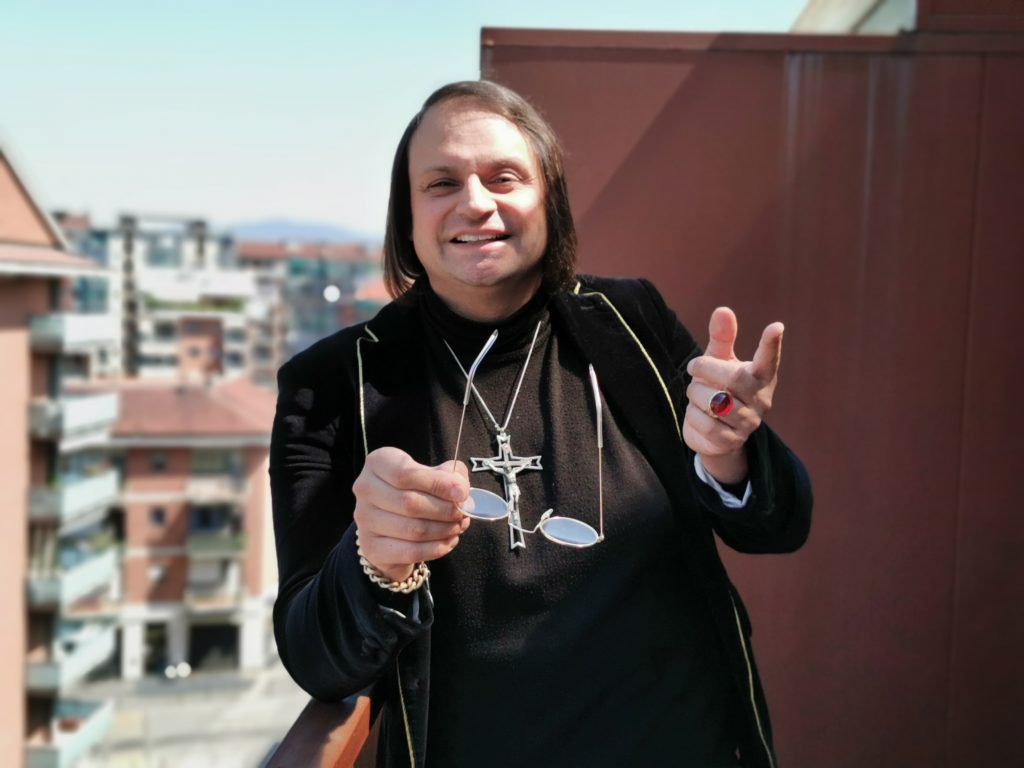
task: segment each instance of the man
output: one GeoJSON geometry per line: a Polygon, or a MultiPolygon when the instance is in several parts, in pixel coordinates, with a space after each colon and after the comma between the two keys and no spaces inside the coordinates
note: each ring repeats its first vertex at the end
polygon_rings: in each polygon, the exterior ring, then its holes
{"type": "Polygon", "coordinates": [[[783,327],[768,325],[752,362],[735,358],[736,317],[723,307],[711,315],[709,348],[703,355],[649,282],[576,277],[574,232],[557,139],[533,108],[513,92],[490,82],[453,83],[432,94],[408,128],[395,153],[384,268],[395,300],[372,321],[325,339],[283,366],[270,460],[280,577],[275,626],[281,658],[296,680],[318,699],[337,700],[374,683],[386,703],[380,746],[381,764],[418,766],[597,765],[774,766],[770,728],[749,642],[749,621],[718,557],[713,533],[741,552],[784,552],[801,546],[809,528],[811,493],[803,466],[762,422],[775,390],[783,327]],[[549,521],[562,521],[595,534],[567,542],[549,521]],[[484,521],[481,506],[496,495],[499,520],[484,521]]]}

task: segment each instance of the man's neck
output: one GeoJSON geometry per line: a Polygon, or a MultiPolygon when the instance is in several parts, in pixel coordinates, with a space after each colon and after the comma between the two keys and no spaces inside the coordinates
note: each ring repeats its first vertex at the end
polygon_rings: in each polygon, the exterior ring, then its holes
{"type": "Polygon", "coordinates": [[[477,287],[456,291],[448,290],[449,286],[431,284],[432,289],[445,305],[455,313],[469,320],[484,323],[498,323],[508,318],[528,303],[540,286],[541,280],[539,275],[512,286],[505,284],[497,286],[477,287]]]}

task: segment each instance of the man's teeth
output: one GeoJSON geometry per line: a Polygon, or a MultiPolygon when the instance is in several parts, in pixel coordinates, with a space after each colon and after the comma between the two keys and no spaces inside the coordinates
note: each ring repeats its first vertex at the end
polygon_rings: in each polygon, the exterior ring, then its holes
{"type": "Polygon", "coordinates": [[[507,235],[464,235],[455,238],[455,242],[464,243],[469,243],[502,240],[507,238],[507,235]]]}

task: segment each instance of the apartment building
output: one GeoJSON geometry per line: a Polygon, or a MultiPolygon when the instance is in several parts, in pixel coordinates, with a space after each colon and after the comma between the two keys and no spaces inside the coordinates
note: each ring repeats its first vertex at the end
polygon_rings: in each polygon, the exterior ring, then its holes
{"type": "Polygon", "coordinates": [[[123,563],[124,600],[121,612],[121,674],[127,679],[186,668],[256,668],[265,665],[273,649],[271,609],[277,585],[267,469],[270,432],[274,408],[274,394],[240,378],[203,385],[140,380],[123,382],[120,388],[121,412],[110,441],[123,473],[122,509],[125,546],[123,563]]]}
{"type": "Polygon", "coordinates": [[[0,637],[0,764],[33,768],[64,768],[100,741],[112,719],[113,702],[81,700],[74,695],[77,684],[114,654],[118,581],[118,557],[114,535],[107,521],[107,508],[118,496],[118,476],[105,459],[104,446],[119,409],[118,395],[108,392],[76,393],[70,384],[88,373],[88,361],[116,338],[116,320],[99,313],[83,314],[74,302],[73,282],[103,279],[104,271],[92,261],[71,255],[61,234],[31,196],[4,151],[0,149],[0,357],[5,367],[0,383],[0,463],[4,472],[0,488],[0,576],[8,587],[0,593],[0,606],[6,626],[0,637]]]}
{"type": "Polygon", "coordinates": [[[261,314],[252,355],[253,380],[262,385],[273,387],[277,370],[283,362],[312,343],[340,329],[370,318],[388,299],[375,287],[383,282],[379,250],[360,243],[321,243],[236,241],[234,245],[235,260],[239,268],[254,273],[260,295],[265,296],[273,310],[261,314]]]}
{"type": "Polygon", "coordinates": [[[56,219],[79,252],[106,266],[115,274],[108,300],[121,324],[120,344],[109,365],[111,374],[171,381],[200,381],[215,377],[248,375],[252,338],[250,314],[265,311],[265,305],[257,301],[254,276],[235,267],[229,236],[213,235],[204,220],[156,216],[121,216],[117,225],[107,229],[93,226],[86,216],[56,213],[56,219]]]}

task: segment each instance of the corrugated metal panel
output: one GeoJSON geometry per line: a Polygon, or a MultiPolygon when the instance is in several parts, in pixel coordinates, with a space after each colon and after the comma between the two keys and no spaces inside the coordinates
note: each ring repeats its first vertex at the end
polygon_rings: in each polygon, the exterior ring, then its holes
{"type": "Polygon", "coordinates": [[[1021,297],[1024,220],[1021,185],[1024,172],[1024,60],[991,57],[985,61],[973,246],[968,307],[966,378],[961,416],[963,435],[957,529],[951,673],[949,765],[980,765],[979,755],[989,756],[989,765],[1013,763],[1009,734],[1017,733],[1024,710],[1024,663],[1020,660],[1024,638],[1024,568],[1019,564],[1024,547],[1021,483],[1024,455],[1021,439],[1024,421],[1016,388],[1024,378],[1024,302],[1021,297]]]}
{"type": "Polygon", "coordinates": [[[483,72],[533,98],[552,121],[567,146],[569,182],[581,238],[581,269],[608,274],[642,273],[654,279],[686,324],[702,338],[712,307],[725,303],[738,310],[742,352],[749,355],[767,321],[787,321],[786,358],[772,422],[809,464],[816,486],[817,518],[809,546],[791,558],[726,557],[755,617],[755,642],[773,711],[780,762],[799,767],[1009,764],[1016,751],[1004,735],[1022,711],[1024,664],[1011,650],[1024,644],[1024,573],[1016,565],[1024,540],[1024,519],[1012,505],[1019,492],[1004,476],[1023,466],[1013,440],[1023,424],[1008,386],[1021,379],[1023,312],[1010,293],[1022,284],[1021,138],[1024,134],[1024,38],[808,38],[678,35],[615,34],[484,30],[483,72]]]}

